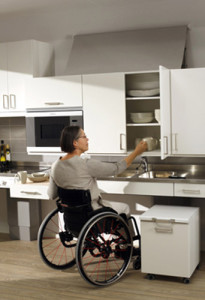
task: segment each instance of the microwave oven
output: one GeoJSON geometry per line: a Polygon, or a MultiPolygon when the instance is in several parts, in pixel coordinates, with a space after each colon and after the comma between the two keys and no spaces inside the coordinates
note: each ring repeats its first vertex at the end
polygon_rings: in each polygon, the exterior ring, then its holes
{"type": "Polygon", "coordinates": [[[47,111],[27,111],[26,116],[26,129],[27,149],[27,153],[31,155],[55,154],[59,154],[61,152],[60,145],[60,137],[62,129],[66,126],[70,126],[77,125],[83,128],[83,111],[81,110],[50,111],[46,110],[47,111]]]}

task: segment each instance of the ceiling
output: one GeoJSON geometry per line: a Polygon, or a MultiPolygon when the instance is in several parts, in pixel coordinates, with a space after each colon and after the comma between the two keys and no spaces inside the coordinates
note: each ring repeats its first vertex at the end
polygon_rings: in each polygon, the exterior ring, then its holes
{"type": "Polygon", "coordinates": [[[8,41],[31,38],[48,41],[58,39],[63,39],[81,34],[97,33],[119,31],[132,30],[136,29],[188,25],[188,28],[205,26],[205,0],[0,0],[0,41],[8,41]]]}

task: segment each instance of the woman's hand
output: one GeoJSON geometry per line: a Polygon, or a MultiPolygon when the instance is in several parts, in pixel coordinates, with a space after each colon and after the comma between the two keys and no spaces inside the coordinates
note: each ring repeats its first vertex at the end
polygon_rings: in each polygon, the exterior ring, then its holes
{"type": "Polygon", "coordinates": [[[138,154],[139,155],[146,151],[147,149],[147,142],[146,142],[142,140],[142,142],[141,140],[137,146],[136,146],[135,150],[137,150],[138,154]]]}
{"type": "Polygon", "coordinates": [[[136,147],[134,151],[129,155],[125,158],[126,164],[127,162],[127,167],[129,166],[136,157],[137,156],[141,155],[143,152],[147,150],[147,142],[143,141],[141,141],[136,147]]]}

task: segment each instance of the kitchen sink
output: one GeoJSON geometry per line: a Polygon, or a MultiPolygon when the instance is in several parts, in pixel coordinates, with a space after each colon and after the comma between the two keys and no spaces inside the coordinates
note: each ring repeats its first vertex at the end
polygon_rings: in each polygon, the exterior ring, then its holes
{"type": "Polygon", "coordinates": [[[189,174],[185,172],[184,173],[180,172],[170,171],[149,171],[147,172],[146,172],[138,176],[140,178],[169,178],[178,179],[187,178],[185,177],[189,174]]]}
{"type": "Polygon", "coordinates": [[[130,178],[136,175],[136,170],[125,170],[125,171],[115,176],[115,177],[130,178]]]}

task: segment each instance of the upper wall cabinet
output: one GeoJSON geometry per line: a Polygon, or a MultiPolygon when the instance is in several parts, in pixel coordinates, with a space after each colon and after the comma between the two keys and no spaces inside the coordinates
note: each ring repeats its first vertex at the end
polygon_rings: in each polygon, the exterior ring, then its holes
{"type": "Polygon", "coordinates": [[[105,74],[83,75],[83,98],[84,120],[84,130],[89,139],[89,149],[88,153],[126,153],[126,140],[125,95],[125,85],[124,74],[120,73],[112,73],[110,74],[105,74]]]}
{"type": "Polygon", "coordinates": [[[172,142],[172,155],[205,155],[205,141],[203,131],[205,127],[205,120],[204,115],[205,107],[204,94],[204,90],[205,68],[196,68],[194,69],[190,69],[170,70],[171,78],[171,122],[172,126],[171,130],[172,142]]]}
{"type": "Polygon", "coordinates": [[[52,74],[53,72],[52,49],[48,44],[36,41],[30,40],[25,41],[14,42],[4,43],[0,43],[0,113],[5,113],[3,114],[9,113],[20,112],[25,110],[25,81],[28,77],[39,76],[47,76],[52,74]]]}
{"type": "Polygon", "coordinates": [[[52,77],[32,78],[28,78],[26,82],[26,109],[32,109],[45,108],[58,109],[66,107],[82,107],[82,90],[81,75],[76,75],[72,76],[64,76],[52,77]]]}

